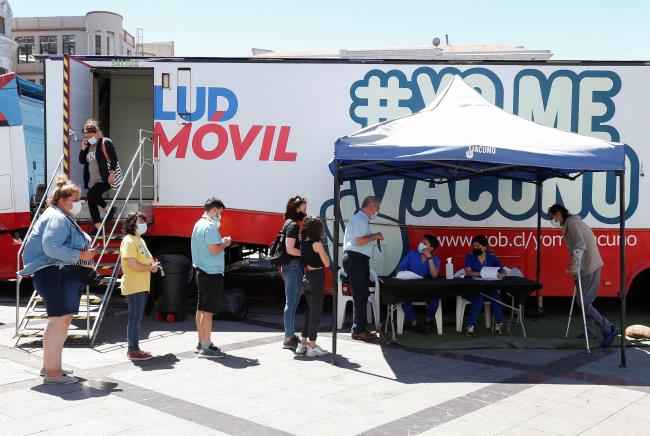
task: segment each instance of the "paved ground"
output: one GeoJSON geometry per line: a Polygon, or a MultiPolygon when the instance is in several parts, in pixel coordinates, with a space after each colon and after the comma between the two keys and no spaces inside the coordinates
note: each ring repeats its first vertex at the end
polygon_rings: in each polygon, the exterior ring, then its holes
{"type": "MultiPolygon", "coordinates": [[[[650,434],[650,359],[647,349],[628,349],[628,368],[620,369],[618,349],[595,350],[590,356],[579,350],[476,350],[417,353],[386,344],[376,345],[352,341],[348,334],[339,334],[338,366],[330,365],[330,359],[307,359],[282,349],[277,306],[256,307],[246,322],[215,322],[216,342],[230,356],[214,361],[195,358],[196,335],[190,321],[168,325],[145,318],[143,348],[155,353],[158,357],[135,365],[125,359],[125,307],[115,306],[97,348],[65,348],[64,361],[85,381],[81,384],[57,387],[42,385],[39,375],[41,350],[38,346],[13,348],[14,311],[8,298],[0,301],[0,435],[67,434],[90,432],[94,435],[112,434],[193,435],[235,434],[376,435],[425,434],[430,435],[574,435],[650,434]]],[[[330,350],[330,335],[324,333],[322,344],[330,350]]]]}

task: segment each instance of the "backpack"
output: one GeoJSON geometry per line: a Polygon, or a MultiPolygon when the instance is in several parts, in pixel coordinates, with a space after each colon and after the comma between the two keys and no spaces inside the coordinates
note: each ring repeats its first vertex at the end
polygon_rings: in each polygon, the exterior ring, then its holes
{"type": "Polygon", "coordinates": [[[275,238],[271,245],[269,258],[272,266],[277,269],[287,263],[289,259],[288,255],[286,251],[285,239],[286,237],[285,233],[288,226],[291,220],[287,220],[280,231],[275,238]]]}

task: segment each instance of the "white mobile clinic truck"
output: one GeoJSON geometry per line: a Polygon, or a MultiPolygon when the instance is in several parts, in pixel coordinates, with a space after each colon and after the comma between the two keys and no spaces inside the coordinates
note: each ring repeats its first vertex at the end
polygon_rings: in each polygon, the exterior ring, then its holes
{"type": "MultiPolygon", "coordinates": [[[[627,283],[634,288],[646,288],[650,278],[650,210],[643,206],[649,186],[642,167],[650,151],[650,123],[646,120],[650,98],[650,66],[642,62],[443,62],[191,58],[126,58],[70,56],[45,59],[46,180],[51,178],[62,155],[62,168],[77,184],[82,182],[82,167],[78,158],[84,120],[96,117],[116,146],[123,172],[139,145],[143,144],[142,180],[138,186],[138,207],[146,208],[152,222],[147,233],[151,250],[187,254],[192,227],[206,198],[216,195],[227,205],[221,231],[239,244],[229,259],[239,261],[248,248],[257,249],[268,246],[281,226],[286,200],[296,192],[308,198],[308,213],[327,218],[331,234],[333,178],[328,166],[336,139],[373,123],[410,114],[425,107],[456,73],[491,102],[526,119],[565,130],[628,144],[626,155],[627,283]],[[151,142],[140,140],[149,134],[151,142]]],[[[472,234],[486,234],[495,251],[507,265],[518,267],[529,277],[535,277],[536,230],[535,186],[508,180],[472,180],[440,185],[408,179],[383,182],[358,181],[342,186],[342,213],[347,220],[367,194],[383,198],[381,214],[373,226],[385,235],[381,252],[377,248],[371,263],[379,275],[390,273],[408,249],[415,246],[423,233],[435,234],[440,240],[439,257],[460,259],[468,251],[472,234]]],[[[614,174],[586,174],[575,181],[550,180],[544,184],[543,211],[556,202],[563,202],[572,213],[580,214],[595,230],[605,263],[600,295],[614,296],[618,289],[618,189],[614,174]]],[[[571,295],[573,285],[564,272],[568,256],[559,231],[544,226],[541,242],[543,295],[571,295]]]]}

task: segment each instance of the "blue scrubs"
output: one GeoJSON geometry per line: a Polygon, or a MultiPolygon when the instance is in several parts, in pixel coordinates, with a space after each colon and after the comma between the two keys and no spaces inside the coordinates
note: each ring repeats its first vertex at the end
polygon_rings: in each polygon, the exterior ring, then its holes
{"type": "MultiPolygon", "coordinates": [[[[402,260],[399,265],[400,270],[409,271],[424,277],[431,277],[428,258],[423,263],[420,253],[416,250],[411,250],[402,260]]],[[[426,302],[427,309],[426,312],[426,316],[427,320],[433,320],[439,304],[439,299],[435,298],[426,302]]],[[[405,314],[406,320],[410,322],[416,320],[415,314],[411,300],[407,300],[402,303],[402,308],[405,314]]],[[[436,268],[440,269],[440,259],[432,254],[432,259],[436,268]]]]}
{"type": "MultiPolygon", "coordinates": [[[[479,257],[471,253],[466,256],[464,266],[470,268],[475,272],[480,272],[483,267],[496,267],[503,268],[501,263],[497,256],[491,252],[487,252],[484,264],[479,259],[479,257]]],[[[471,306],[467,317],[466,324],[472,326],[476,325],[477,320],[483,308],[485,297],[477,292],[465,294],[462,297],[471,302],[471,306]]],[[[504,318],[503,313],[503,306],[495,301],[490,300],[492,312],[496,323],[502,323],[504,318]]],[[[501,301],[499,291],[495,290],[484,293],[496,300],[501,301]]]]}

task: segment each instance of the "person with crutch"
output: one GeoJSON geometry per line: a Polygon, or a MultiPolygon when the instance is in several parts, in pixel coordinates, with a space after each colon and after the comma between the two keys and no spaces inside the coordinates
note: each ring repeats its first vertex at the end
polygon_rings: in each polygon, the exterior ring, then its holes
{"type": "Polygon", "coordinates": [[[562,228],[564,238],[570,253],[571,257],[567,272],[574,280],[577,293],[582,293],[576,299],[583,308],[586,327],[586,333],[590,338],[596,336],[595,324],[601,329],[603,336],[602,346],[607,348],[621,332],[620,328],[613,324],[594,307],[593,303],[597,296],[603,264],[597,245],[595,236],[591,228],[577,215],[571,215],[565,207],[559,204],[553,204],[547,212],[552,225],[557,228],[562,228]]]}

